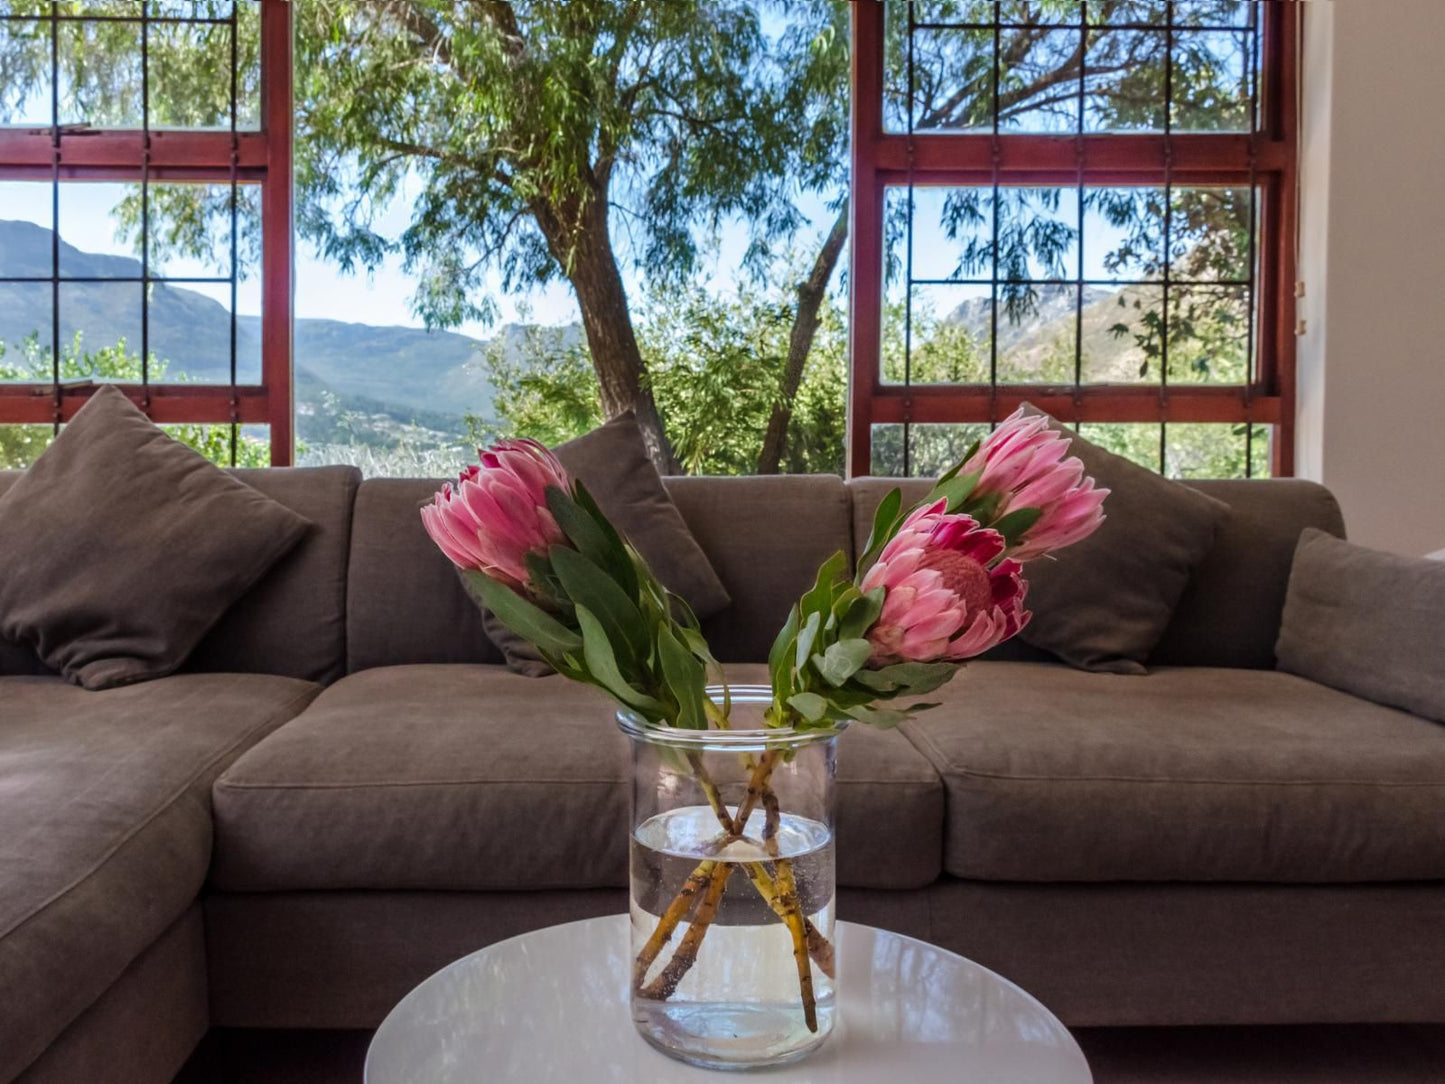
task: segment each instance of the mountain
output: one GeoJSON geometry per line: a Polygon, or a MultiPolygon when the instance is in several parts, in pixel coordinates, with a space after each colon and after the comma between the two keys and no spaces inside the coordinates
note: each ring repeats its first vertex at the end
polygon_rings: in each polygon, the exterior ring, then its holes
{"type": "MultiPolygon", "coordinates": [[[[319,400],[326,391],[343,405],[407,422],[422,414],[458,433],[464,413],[489,414],[492,391],[477,362],[489,342],[454,333],[300,317],[294,331],[298,400],[319,400]]],[[[151,293],[149,346],[153,355],[168,362],[170,374],[183,373],[191,380],[224,383],[229,379],[230,320],[227,306],[198,290],[157,283],[151,293]]],[[[63,344],[79,331],[87,348],[111,345],[124,337],[129,349],[138,353],[141,341],[141,287],[133,282],[62,282],[60,289],[60,330],[63,344]]],[[[0,282],[0,341],[14,345],[33,333],[47,346],[51,336],[51,284],[0,282]]],[[[0,276],[50,276],[52,231],[31,222],[0,220],[0,276]]],[[[75,278],[103,278],[140,274],[140,262],[130,258],[83,252],[62,240],[59,247],[61,273],[75,278]]],[[[238,379],[245,383],[260,380],[260,318],[243,316],[237,322],[238,379]]],[[[521,329],[502,328],[503,344],[515,343],[521,329]]]]}
{"type": "MultiPolygon", "coordinates": [[[[1137,326],[1141,312],[1158,303],[1148,287],[1126,287],[1114,290],[1086,285],[1083,289],[1082,328],[1083,379],[1094,381],[1129,381],[1137,379],[1143,355],[1130,335],[1116,336],[1112,329],[1119,324],[1137,326]]],[[[1000,310],[998,325],[998,350],[1001,361],[1001,379],[1037,379],[1048,359],[1061,353],[1073,358],[1076,300],[1073,286],[1044,285],[1037,288],[1033,311],[1014,323],[1000,310]]],[[[944,317],[945,322],[963,325],[985,347],[991,330],[991,299],[983,297],[964,301],[944,317]]]]}

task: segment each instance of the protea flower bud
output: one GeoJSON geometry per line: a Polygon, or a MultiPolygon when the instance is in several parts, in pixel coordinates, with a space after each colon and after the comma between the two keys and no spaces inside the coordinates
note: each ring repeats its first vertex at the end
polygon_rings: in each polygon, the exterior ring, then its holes
{"type": "Polygon", "coordinates": [[[504,440],[479,451],[479,463],[462,470],[456,485],[444,484],[431,504],[420,509],[424,526],[436,545],[460,568],[479,571],[518,590],[528,588],[527,555],[532,553],[545,554],[550,547],[566,539],[547,505],[546,490],[554,486],[566,492],[569,482],[564,468],[552,453],[533,439],[504,440]]]}
{"type": "Polygon", "coordinates": [[[1040,518],[1026,531],[1011,555],[1015,560],[1024,561],[1075,543],[1093,533],[1103,521],[1102,504],[1110,490],[1096,488],[1093,479],[1085,477],[1083,463],[1076,457],[1065,457],[1071,442],[1068,436],[1050,427],[1046,415],[1027,415],[1021,408],[998,426],[961,468],[961,473],[979,472],[981,478],[973,493],[974,498],[999,494],[998,517],[1012,510],[1033,507],[1041,510],[1040,518]]]}
{"type": "Polygon", "coordinates": [[[1017,633],[1031,617],[1023,607],[1026,587],[1016,560],[999,560],[1006,546],[1003,536],[964,514],[946,514],[946,499],[912,512],[866,574],[859,588],[866,592],[882,586],[887,591],[880,617],[867,635],[873,646],[872,662],[881,666],[902,661],[960,660],[976,656],[1017,633]]]}

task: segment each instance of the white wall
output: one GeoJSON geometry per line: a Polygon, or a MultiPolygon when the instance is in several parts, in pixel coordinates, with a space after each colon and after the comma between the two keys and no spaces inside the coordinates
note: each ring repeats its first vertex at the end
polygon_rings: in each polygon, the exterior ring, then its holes
{"type": "Polygon", "coordinates": [[[1343,505],[1350,537],[1364,544],[1408,554],[1425,554],[1445,547],[1445,60],[1445,0],[1308,0],[1305,12],[1302,138],[1301,273],[1307,288],[1298,310],[1308,329],[1299,342],[1298,473],[1329,485],[1343,505]]]}

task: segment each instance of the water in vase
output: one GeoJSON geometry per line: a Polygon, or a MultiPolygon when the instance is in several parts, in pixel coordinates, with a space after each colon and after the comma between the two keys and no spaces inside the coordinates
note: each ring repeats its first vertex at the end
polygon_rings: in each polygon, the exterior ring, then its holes
{"type": "Polygon", "coordinates": [[[703,878],[694,878],[695,891],[684,917],[636,985],[633,1000],[634,1021],[645,1038],[674,1056],[709,1067],[740,1068],[788,1061],[803,1056],[822,1042],[832,1027],[835,1008],[834,981],[816,961],[809,962],[817,1030],[808,1027],[792,933],[764,894],[769,880],[777,887],[780,870],[790,873],[802,917],[831,945],[834,921],[834,844],[826,825],[802,817],[781,813],[772,847],[764,843],[765,818],[761,809],[752,814],[741,839],[727,841],[712,810],[705,805],[679,808],[652,817],[636,827],[631,842],[631,916],[634,959],[653,935],[660,920],[705,860],[719,864],[711,868],[723,885],[710,923],[700,923],[708,887],[703,878]],[[673,962],[684,947],[695,922],[706,929],[685,971],[673,962]]]}

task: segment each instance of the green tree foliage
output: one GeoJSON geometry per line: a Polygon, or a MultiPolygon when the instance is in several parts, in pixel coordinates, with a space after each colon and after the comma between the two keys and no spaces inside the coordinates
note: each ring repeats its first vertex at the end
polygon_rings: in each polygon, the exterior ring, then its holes
{"type": "MultiPolygon", "coordinates": [[[[142,368],[139,354],[129,352],[124,341],[92,351],[85,351],[80,333],[61,348],[60,378],[63,383],[91,381],[98,383],[140,381],[142,368]]],[[[50,354],[31,336],[14,348],[0,341],[0,381],[49,382],[53,377],[50,354]]],[[[0,425],[0,469],[19,469],[30,465],[48,446],[54,433],[50,425],[0,425]]],[[[230,428],[225,425],[183,424],[162,427],[174,438],[220,465],[231,465],[230,428]]],[[[241,434],[236,442],[236,465],[244,467],[269,466],[269,444],[241,434]]],[[[158,381],[166,377],[168,364],[152,355],[149,366],[151,378],[158,381]]],[[[185,374],[174,374],[171,379],[185,382],[185,374]]]]}

